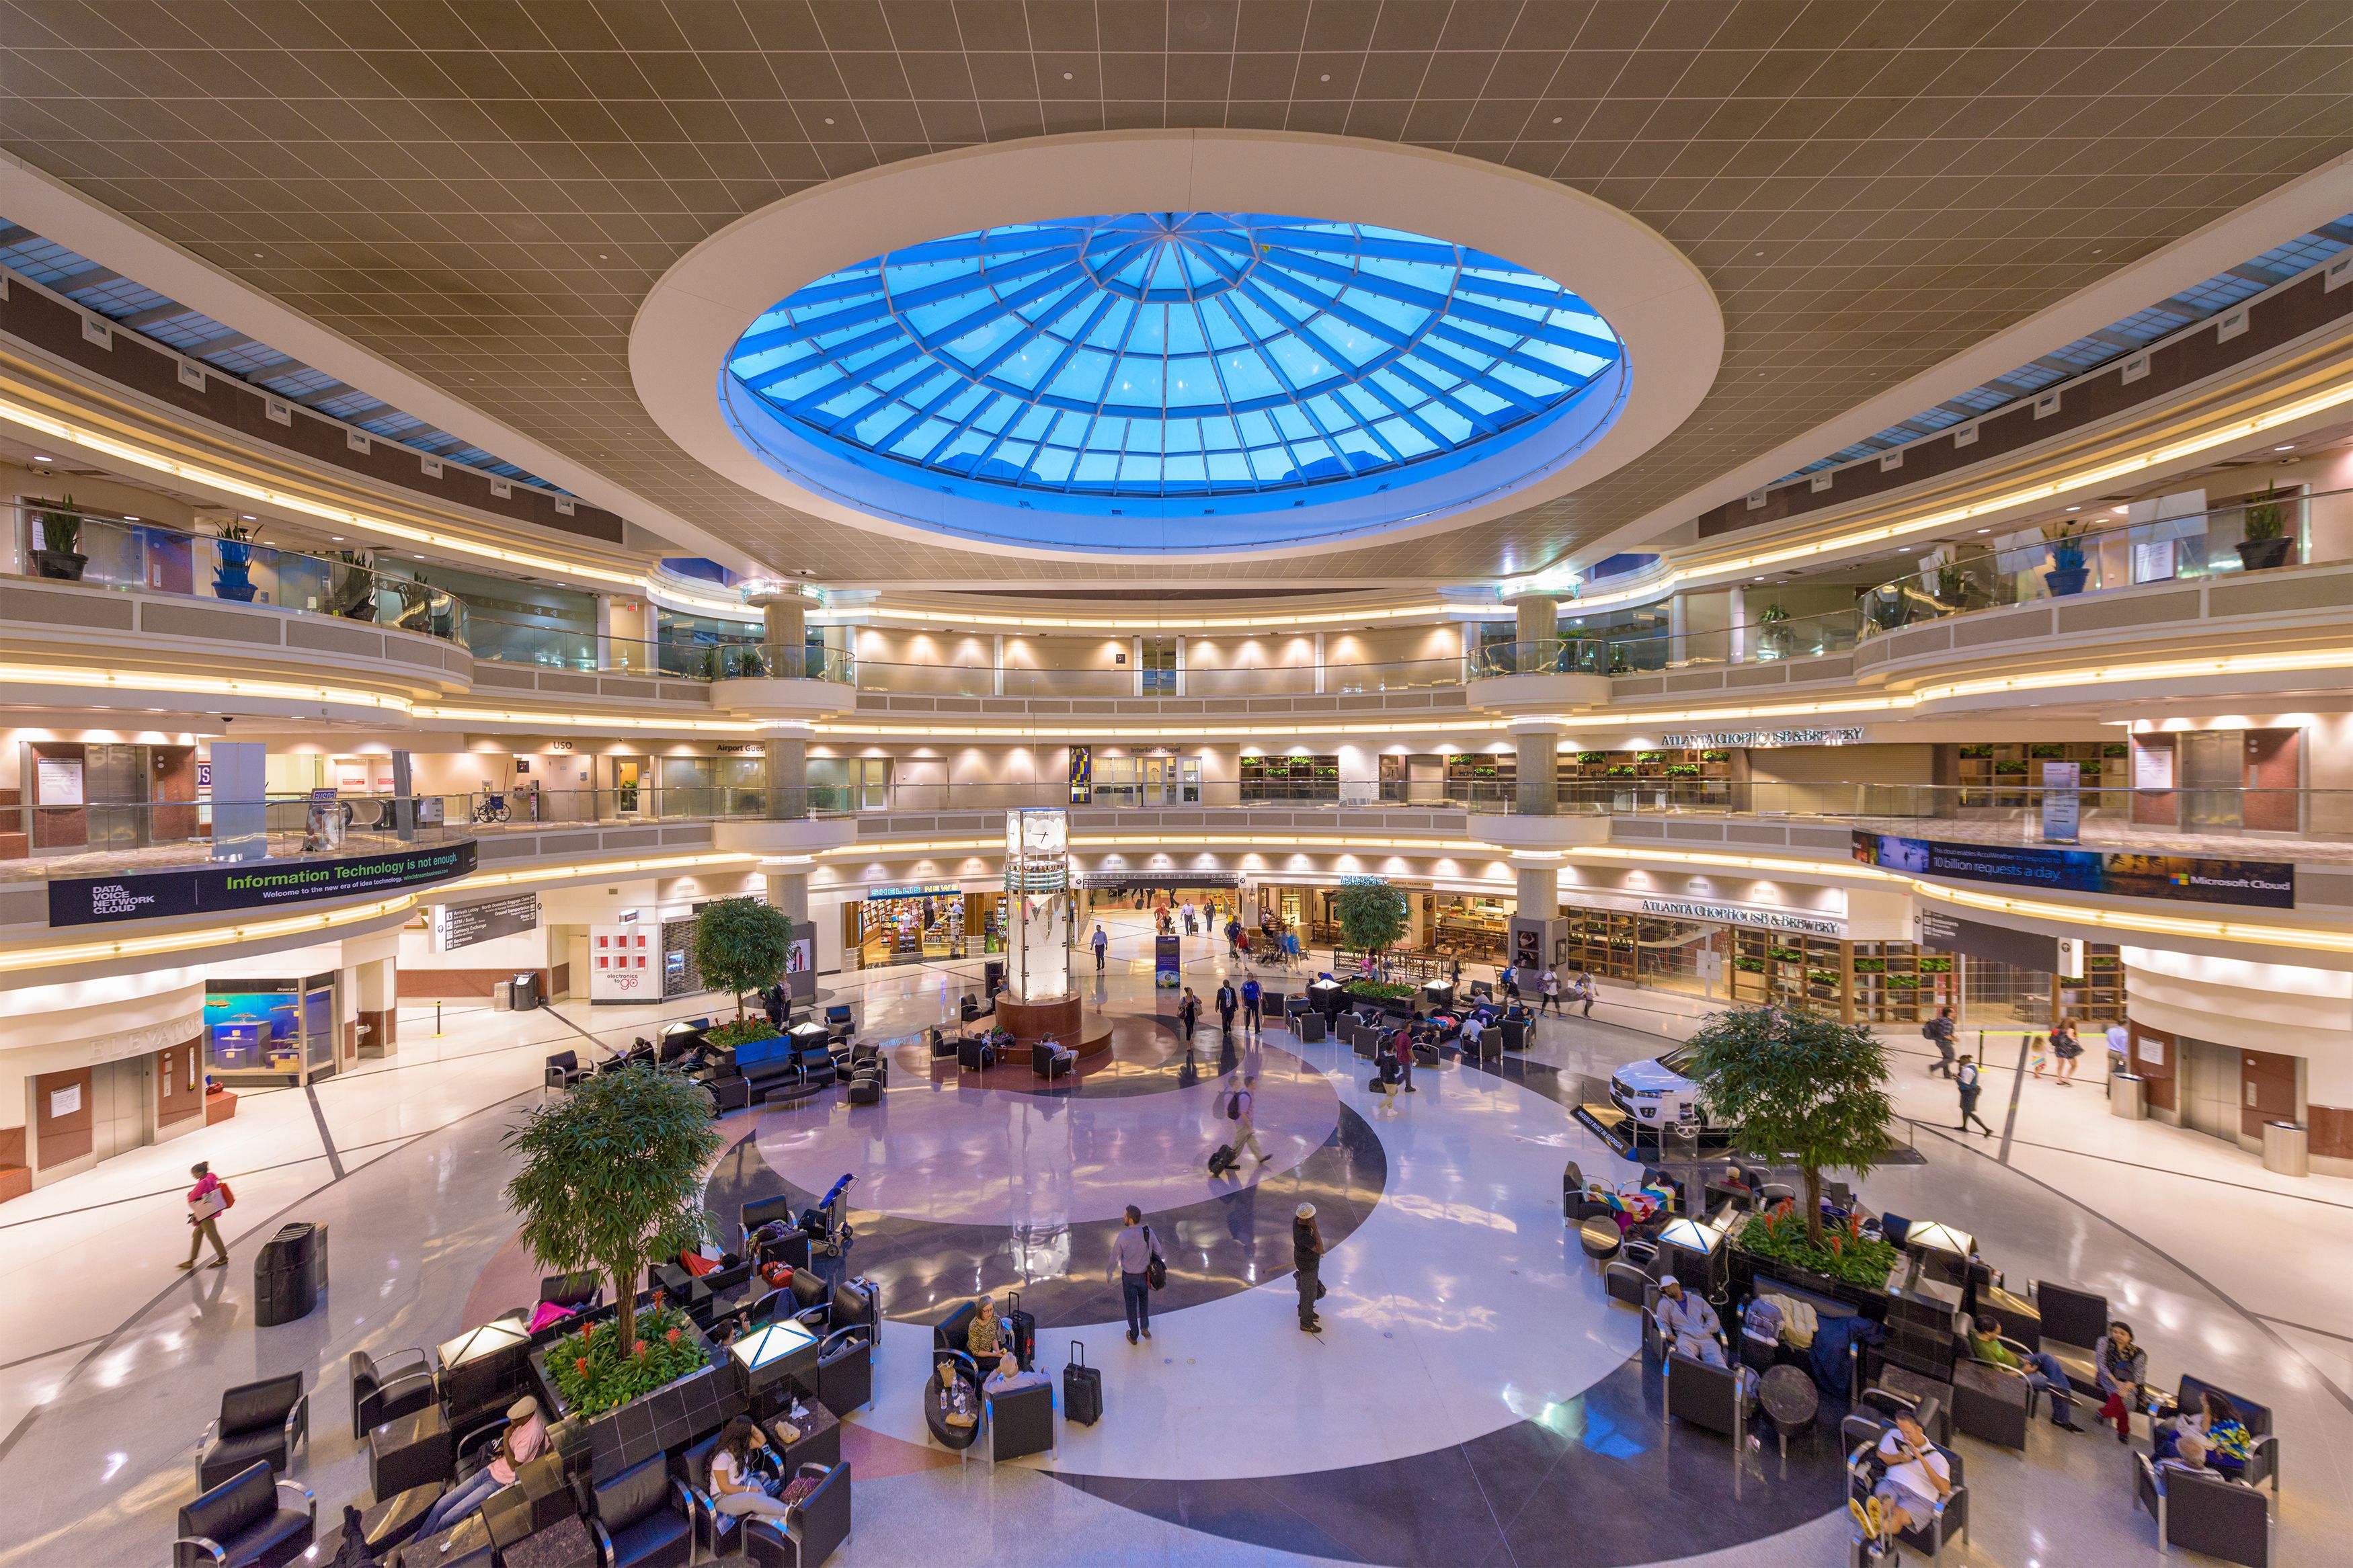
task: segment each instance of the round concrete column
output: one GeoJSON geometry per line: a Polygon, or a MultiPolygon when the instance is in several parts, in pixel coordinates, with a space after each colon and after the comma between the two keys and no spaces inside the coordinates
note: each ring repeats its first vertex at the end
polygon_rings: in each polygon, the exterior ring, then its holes
{"type": "Polygon", "coordinates": [[[797,595],[779,595],[764,597],[760,602],[764,621],[764,642],[771,672],[777,677],[797,679],[807,674],[804,652],[806,642],[806,601],[797,595]]]}
{"type": "Polygon", "coordinates": [[[807,869],[779,870],[764,867],[765,885],[768,904],[797,923],[808,921],[809,879],[807,869]]]}
{"type": "Polygon", "coordinates": [[[1528,918],[1552,919],[1559,913],[1559,873],[1556,866],[1532,866],[1515,861],[1514,866],[1516,880],[1517,914],[1528,918]]]}
{"type": "Polygon", "coordinates": [[[1550,595],[1526,595],[1513,601],[1517,621],[1516,640],[1522,644],[1543,643],[1556,639],[1558,636],[1558,601],[1550,595]]]}
{"type": "Polygon", "coordinates": [[[1514,731],[1516,749],[1516,781],[1514,808],[1521,815],[1554,815],[1557,813],[1557,750],[1561,731],[1555,726],[1514,731]]]}
{"type": "Polygon", "coordinates": [[[801,819],[809,815],[807,782],[807,743],[804,740],[770,737],[765,743],[767,781],[767,817],[771,820],[801,819]]]}

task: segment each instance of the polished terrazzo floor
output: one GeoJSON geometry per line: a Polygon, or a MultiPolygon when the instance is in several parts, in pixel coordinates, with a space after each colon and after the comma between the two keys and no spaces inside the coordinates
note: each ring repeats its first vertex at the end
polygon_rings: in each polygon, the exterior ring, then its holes
{"type": "MultiPolygon", "coordinates": [[[[836,1562],[1605,1563],[1680,1561],[1761,1568],[1841,1560],[1833,1456],[1826,1444],[1738,1455],[1715,1436],[1663,1422],[1638,1362],[1633,1315],[1609,1304],[1558,1217],[1559,1167],[1608,1162],[1556,1099],[1507,1077],[1441,1068],[1393,1111],[1374,1105],[1345,1051],[1268,1032],[1270,1168],[1212,1184],[1198,1164],[1215,1135],[1212,1028],[1194,1083],[1161,1045],[1068,1092],[965,1089],[896,1060],[886,1103],[736,1116],[708,1194],[714,1211],[860,1169],[855,1268],[883,1282],[890,1316],[874,1406],[855,1419],[858,1533],[836,1562]],[[987,1473],[928,1447],[913,1402],[929,1319],[958,1294],[1018,1287],[1041,1323],[1041,1360],[1058,1366],[1075,1338],[1105,1367],[1107,1419],[1065,1430],[1060,1454],[987,1473]],[[1179,1243],[1150,1346],[1126,1347],[1100,1262],[1126,1191],[1179,1243]],[[1283,1227],[1300,1194],[1318,1203],[1332,1243],[1324,1338],[1296,1331],[1283,1227]]],[[[436,1041],[429,1010],[405,1009],[400,1056],[316,1090],[251,1097],[237,1119],[0,1208],[15,1344],[0,1374],[0,1564],[161,1562],[174,1509],[193,1494],[192,1447],[222,1385],[301,1367],[315,1386],[314,1446],[296,1469],[329,1509],[365,1488],[364,1460],[347,1430],[346,1352],[439,1342],[529,1284],[498,1194],[511,1167],[498,1138],[552,1048],[641,1033],[658,1010],[565,1007],[535,1015],[449,1014],[436,1041]],[[331,1224],[334,1278],[326,1307],[298,1323],[258,1331],[250,1321],[250,1249],[286,1216],[331,1224]],[[194,1157],[211,1158],[238,1186],[231,1269],[183,1277],[178,1189],[194,1157]]],[[[2317,1177],[2284,1193],[2238,1151],[2173,1130],[2105,1118],[2097,1093],[1991,1074],[1987,1111],[2008,1137],[1963,1144],[1939,1133],[1950,1092],[1902,1054],[1895,1089],[1925,1161],[1873,1173],[1863,1192],[1879,1207],[1967,1219],[2014,1283],[2042,1276],[2098,1286],[2138,1323],[2161,1381],[2189,1368],[2274,1405],[2286,1442],[2278,1560],[2333,1563],[2353,1521],[2353,1402],[2343,1280],[2353,1277],[2353,1184],[2317,1177]]],[[[2131,1512],[2125,1449],[2036,1427],[2025,1457],[1969,1447],[1979,1521],[1964,1561],[2007,1564],[2118,1562],[2154,1552],[2147,1520],[2131,1512]]],[[[976,963],[828,978],[885,1037],[949,1016],[976,963]]],[[[1656,1050],[1657,1039],[1599,1023],[1546,1021],[1536,1065],[1584,1075],[1656,1050]]],[[[1093,1001],[1114,1011],[1149,1008],[1148,941],[1123,933],[1093,1001]]],[[[1205,941],[1187,958],[1207,977],[1218,962],[1205,941]]]]}

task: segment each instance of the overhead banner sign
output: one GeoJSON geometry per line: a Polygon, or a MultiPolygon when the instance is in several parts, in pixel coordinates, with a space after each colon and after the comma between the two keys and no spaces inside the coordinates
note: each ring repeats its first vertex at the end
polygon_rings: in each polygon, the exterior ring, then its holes
{"type": "Polygon", "coordinates": [[[1852,856],[1859,862],[1920,875],[2115,896],[2284,909],[2295,908],[2294,866],[2290,863],[2040,848],[2008,845],[1950,843],[1856,831],[1852,835],[1852,856]]]}
{"type": "Polygon", "coordinates": [[[434,910],[433,930],[436,951],[449,952],[501,937],[536,930],[540,921],[540,904],[537,893],[524,893],[468,904],[441,905],[434,910]]]}
{"type": "Polygon", "coordinates": [[[1669,733],[1662,737],[1661,746],[1670,749],[1702,748],[1766,748],[1862,743],[1865,730],[1860,726],[1761,731],[1757,730],[1669,733]]]}
{"type": "Polygon", "coordinates": [[[49,922],[53,927],[171,918],[196,914],[299,905],[432,884],[472,873],[476,866],[476,847],[470,840],[435,847],[346,860],[259,860],[105,878],[56,879],[49,882],[49,922]]]}
{"type": "Polygon", "coordinates": [[[1988,924],[1936,910],[1921,910],[1915,913],[1915,940],[1922,946],[2031,971],[2055,973],[2057,939],[2045,935],[1988,924]]]}

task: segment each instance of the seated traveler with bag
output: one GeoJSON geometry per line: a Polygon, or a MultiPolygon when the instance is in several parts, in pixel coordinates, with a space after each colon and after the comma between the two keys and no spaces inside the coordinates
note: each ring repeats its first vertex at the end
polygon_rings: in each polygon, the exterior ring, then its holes
{"type": "Polygon", "coordinates": [[[719,1514],[731,1519],[754,1514],[781,1519],[790,1506],[773,1494],[776,1479],[776,1457],[755,1423],[739,1416],[728,1424],[710,1461],[711,1495],[719,1514]]]}
{"type": "Polygon", "coordinates": [[[534,1397],[523,1396],[507,1410],[509,1425],[498,1442],[489,1464],[434,1503],[417,1530],[415,1539],[427,1540],[450,1527],[487,1501],[493,1493],[515,1481],[519,1468],[539,1456],[547,1443],[547,1426],[534,1397]]]}
{"type": "Polygon", "coordinates": [[[1850,1510],[1863,1530],[1865,1551],[1874,1559],[1886,1554],[1894,1537],[1930,1523],[1952,1492],[1949,1462],[1933,1447],[1914,1414],[1906,1412],[1896,1415],[1894,1427],[1882,1437],[1876,1453],[1885,1470],[1868,1500],[1851,1500],[1850,1510]]]}

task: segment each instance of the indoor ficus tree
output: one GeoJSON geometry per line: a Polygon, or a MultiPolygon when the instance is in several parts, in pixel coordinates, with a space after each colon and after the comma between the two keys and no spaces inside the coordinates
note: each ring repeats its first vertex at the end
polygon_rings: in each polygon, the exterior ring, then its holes
{"type": "Polygon", "coordinates": [[[599,1269],[609,1279],[624,1345],[635,1337],[635,1297],[648,1264],[702,1237],[708,1224],[702,1202],[702,1174],[723,1142],[712,1124],[708,1092],[681,1073],[642,1063],[591,1077],[527,1113],[504,1137],[505,1145],[521,1156],[522,1168],[507,1186],[506,1201],[522,1218],[521,1237],[543,1266],[554,1270],[599,1269]]]}
{"type": "Polygon", "coordinates": [[[734,993],[739,1023],[745,1016],[744,994],[770,986],[785,968],[793,939],[792,921],[781,911],[746,897],[717,900],[704,906],[696,915],[695,962],[702,980],[715,989],[734,993]]]}
{"type": "Polygon", "coordinates": [[[1409,924],[1404,893],[1383,880],[1345,882],[1334,895],[1332,907],[1344,945],[1377,957],[1404,936],[1409,924]]]}
{"type": "Polygon", "coordinates": [[[1822,1171],[1845,1167],[1862,1175],[1885,1156],[1890,1147],[1894,1112],[1887,1093],[1885,1047],[1869,1030],[1802,1010],[1771,1006],[1723,1012],[1706,1018],[1687,1043],[1698,1053],[1689,1075],[1699,1083],[1708,1121],[1733,1129],[1734,1146],[1746,1156],[1768,1162],[1792,1158],[1803,1173],[1809,1242],[1822,1246],[1820,1204],[1822,1171]]]}

